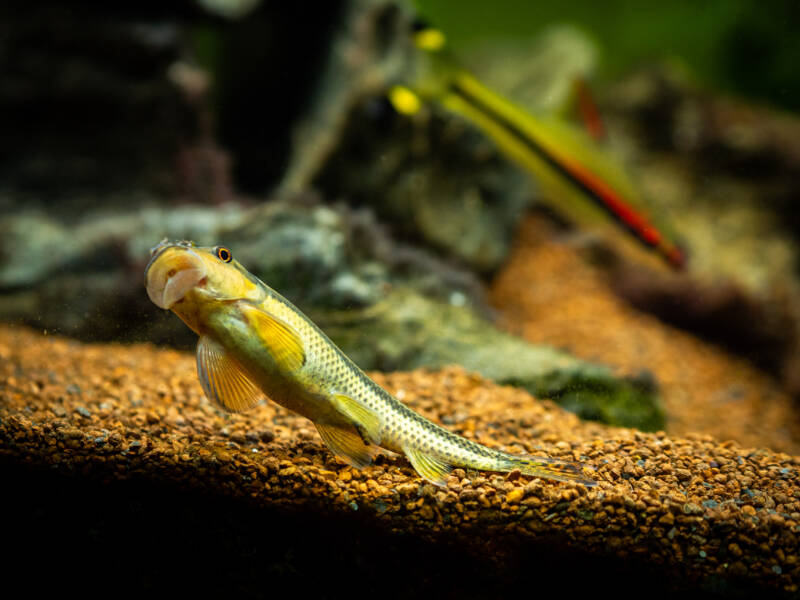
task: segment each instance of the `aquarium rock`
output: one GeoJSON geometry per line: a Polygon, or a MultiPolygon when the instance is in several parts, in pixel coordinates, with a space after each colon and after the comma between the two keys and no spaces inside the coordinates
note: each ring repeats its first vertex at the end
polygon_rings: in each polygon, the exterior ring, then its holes
{"type": "Polygon", "coordinates": [[[186,205],[167,209],[154,205],[134,212],[108,211],[88,213],[69,228],[36,211],[0,219],[0,255],[23,255],[27,260],[0,262],[0,319],[20,321],[47,331],[96,340],[146,340],[181,347],[193,346],[192,336],[177,318],[154,308],[146,297],[141,277],[152,247],[162,239],[190,239],[201,245],[226,244],[246,267],[310,315],[361,367],[388,370],[460,364],[483,374],[558,399],[584,417],[651,430],[665,426],[654,386],[632,378],[617,378],[606,367],[572,359],[567,354],[536,346],[498,331],[492,323],[479,280],[468,270],[451,265],[429,253],[394,240],[369,210],[321,203],[316,196],[305,194],[248,208],[233,203],[215,207],[186,205]]]}

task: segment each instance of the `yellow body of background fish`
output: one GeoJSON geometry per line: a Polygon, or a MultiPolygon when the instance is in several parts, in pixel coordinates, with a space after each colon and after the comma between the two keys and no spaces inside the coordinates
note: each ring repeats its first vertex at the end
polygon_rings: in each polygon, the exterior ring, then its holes
{"type": "Polygon", "coordinates": [[[448,110],[465,118],[493,139],[500,151],[531,174],[554,209],[574,223],[604,235],[618,250],[640,262],[644,261],[656,267],[666,264],[676,269],[684,269],[687,258],[675,235],[661,217],[656,219],[655,208],[613,156],[583,132],[557,116],[537,117],[487,87],[460,65],[447,50],[445,35],[435,28],[425,27],[413,35],[414,44],[422,51],[416,81],[409,82],[410,88],[398,84],[388,90],[388,98],[397,111],[404,114],[414,114],[422,107],[422,100],[438,102],[448,110]]]}
{"type": "Polygon", "coordinates": [[[207,398],[230,411],[246,410],[266,397],[311,420],[330,451],[355,467],[367,466],[381,447],[405,455],[419,475],[436,485],[443,485],[452,467],[505,472],[516,469],[533,476],[593,485],[579,464],[542,457],[517,456],[491,449],[459,436],[418,415],[371,380],[320,329],[288,301],[243,268],[225,247],[201,248],[187,242],[162,243],[155,247],[145,273],[145,284],[151,300],[161,308],[173,310],[199,337],[197,352],[197,372],[207,398]]]}

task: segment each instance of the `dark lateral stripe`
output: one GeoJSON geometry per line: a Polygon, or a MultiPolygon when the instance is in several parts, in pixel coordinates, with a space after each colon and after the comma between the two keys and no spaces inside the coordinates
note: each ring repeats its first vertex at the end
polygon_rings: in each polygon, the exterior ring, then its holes
{"type": "Polygon", "coordinates": [[[548,165],[564,177],[606,211],[612,218],[623,226],[648,247],[657,247],[661,241],[661,235],[649,222],[625,201],[607,184],[595,175],[576,163],[570,165],[560,161],[516,125],[464,89],[457,83],[452,83],[449,88],[451,92],[476,109],[488,116],[548,165]]]}

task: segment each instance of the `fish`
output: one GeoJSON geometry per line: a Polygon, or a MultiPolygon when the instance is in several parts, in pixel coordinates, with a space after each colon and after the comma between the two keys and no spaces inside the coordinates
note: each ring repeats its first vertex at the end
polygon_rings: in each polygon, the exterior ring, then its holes
{"type": "Polygon", "coordinates": [[[444,486],[453,467],[506,473],[517,469],[525,475],[592,486],[596,482],[584,474],[580,463],[545,457],[509,454],[468,440],[419,415],[373,381],[298,308],[243,267],[226,246],[200,247],[190,242],[163,242],[153,248],[144,276],[147,295],[157,307],[174,312],[198,337],[196,363],[198,378],[206,397],[224,410],[235,412],[247,410],[266,398],[312,421],[327,448],[349,465],[363,469],[383,450],[404,455],[420,477],[438,486],[444,486]]]}
{"type": "MultiPolygon", "coordinates": [[[[410,85],[399,83],[389,87],[387,97],[398,113],[412,115],[424,104],[420,99],[439,103],[446,109],[467,119],[492,139],[506,156],[531,174],[555,209],[580,225],[599,225],[610,221],[623,229],[638,246],[653,252],[674,270],[683,270],[687,263],[687,255],[683,246],[665,223],[657,221],[643,194],[617,162],[590,136],[556,115],[538,117],[487,87],[457,61],[447,49],[446,38],[442,31],[418,21],[413,32],[413,43],[430,60],[422,61],[410,85]]],[[[591,135],[605,136],[597,115],[587,115],[591,135]]],[[[578,93],[582,111],[587,112],[585,91],[578,85],[578,93]]]]}

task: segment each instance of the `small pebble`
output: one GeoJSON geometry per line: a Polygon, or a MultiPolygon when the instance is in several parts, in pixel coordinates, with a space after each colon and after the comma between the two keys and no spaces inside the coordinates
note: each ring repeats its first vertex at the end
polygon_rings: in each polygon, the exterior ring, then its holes
{"type": "Polygon", "coordinates": [[[519,502],[523,498],[524,494],[524,490],[520,488],[515,488],[506,494],[506,499],[509,504],[515,504],[519,502]]]}

